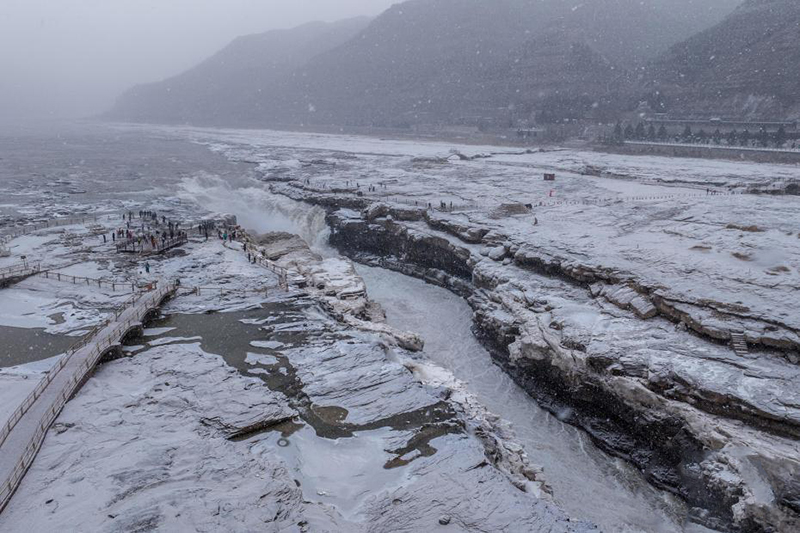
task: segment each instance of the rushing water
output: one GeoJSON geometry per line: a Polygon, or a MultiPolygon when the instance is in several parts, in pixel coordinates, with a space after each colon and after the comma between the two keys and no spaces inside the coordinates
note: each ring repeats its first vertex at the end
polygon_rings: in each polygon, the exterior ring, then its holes
{"type": "Polygon", "coordinates": [[[325,211],[321,208],[301,204],[286,197],[271,194],[263,184],[252,178],[243,178],[239,180],[225,180],[216,176],[203,175],[181,180],[179,197],[195,202],[210,211],[235,214],[239,224],[246,228],[260,233],[273,232],[289,232],[297,234],[317,250],[326,250],[327,240],[329,232],[325,220],[325,211]]]}
{"type": "Polygon", "coordinates": [[[525,448],[531,461],[544,467],[546,480],[553,488],[556,500],[570,515],[592,521],[607,531],[636,531],[659,532],[704,530],[698,526],[683,523],[687,510],[676,498],[649,485],[637,471],[622,461],[611,457],[597,449],[583,432],[560,421],[546,412],[500,368],[493,363],[489,354],[471,332],[472,312],[466,301],[446,290],[407,276],[382,269],[360,266],[358,270],[366,282],[370,297],[384,307],[390,324],[400,329],[417,332],[425,339],[425,353],[438,364],[452,371],[487,408],[512,423],[518,440],[525,448]]]}

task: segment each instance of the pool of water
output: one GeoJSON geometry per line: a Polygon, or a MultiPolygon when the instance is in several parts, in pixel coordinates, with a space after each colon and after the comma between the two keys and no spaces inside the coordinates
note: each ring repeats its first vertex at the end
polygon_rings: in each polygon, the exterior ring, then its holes
{"type": "Polygon", "coordinates": [[[0,368],[11,367],[43,360],[63,353],[80,340],[78,337],[71,337],[63,335],[56,335],[50,334],[39,328],[20,328],[5,326],[0,326],[0,368]]]}
{"type": "Polygon", "coordinates": [[[149,347],[167,344],[199,343],[203,351],[219,355],[231,366],[244,375],[261,379],[270,389],[283,393],[300,415],[295,419],[269,428],[231,439],[249,447],[255,453],[276,453],[283,457],[303,488],[306,498],[335,505],[345,517],[357,519],[362,502],[372,494],[401,482],[407,475],[407,465],[415,459],[435,454],[437,449],[429,444],[439,437],[464,432],[458,416],[447,403],[441,402],[364,423],[347,422],[348,411],[341,407],[316,405],[304,390],[306,386],[293,365],[292,350],[349,339],[347,332],[317,319],[322,314],[313,310],[305,312],[313,303],[294,300],[268,303],[256,309],[226,313],[186,314],[168,314],[148,325],[143,337],[128,339],[126,352],[137,357],[146,357],[149,347]],[[396,443],[396,449],[389,446],[390,442],[396,443]]]}

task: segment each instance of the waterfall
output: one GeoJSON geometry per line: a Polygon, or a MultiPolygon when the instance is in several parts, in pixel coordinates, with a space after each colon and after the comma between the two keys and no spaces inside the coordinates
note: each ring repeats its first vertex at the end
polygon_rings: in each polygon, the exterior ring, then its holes
{"type": "Polygon", "coordinates": [[[280,195],[273,194],[260,182],[252,178],[243,179],[238,183],[226,180],[214,175],[201,174],[181,181],[178,195],[182,200],[191,201],[212,212],[236,215],[239,224],[246,229],[260,233],[275,232],[286,232],[298,235],[317,251],[327,251],[329,231],[325,220],[326,212],[321,208],[295,201],[280,195]]]}

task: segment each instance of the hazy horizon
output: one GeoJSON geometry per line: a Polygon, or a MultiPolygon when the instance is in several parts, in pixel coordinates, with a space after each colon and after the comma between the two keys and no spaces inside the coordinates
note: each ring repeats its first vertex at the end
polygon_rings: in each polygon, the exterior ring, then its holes
{"type": "Polygon", "coordinates": [[[157,81],[186,70],[214,53],[238,36],[291,27],[313,21],[332,21],[360,15],[375,16],[398,0],[229,0],[114,0],[4,0],[0,5],[0,109],[0,119],[41,118],[73,118],[91,116],[108,108],[119,94],[135,84],[157,81]]]}

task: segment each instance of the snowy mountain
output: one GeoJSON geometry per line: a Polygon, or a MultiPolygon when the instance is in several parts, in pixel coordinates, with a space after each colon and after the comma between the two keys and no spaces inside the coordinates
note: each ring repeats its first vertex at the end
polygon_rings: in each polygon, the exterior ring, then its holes
{"type": "Polygon", "coordinates": [[[275,96],[286,93],[294,71],[314,56],[347,42],[367,26],[371,19],[360,17],[329,24],[317,22],[307,24],[288,30],[278,30],[239,38],[215,55],[188,71],[165,81],[134,87],[120,97],[109,118],[149,122],[250,125],[269,120],[280,106],[275,96]]]}
{"type": "Polygon", "coordinates": [[[741,0],[596,0],[589,2],[566,0],[412,0],[395,5],[369,23],[361,19],[332,25],[314,25],[240,39],[218,55],[185,74],[161,83],[135,88],[122,97],[110,116],[118,119],[224,125],[313,124],[403,126],[419,123],[464,123],[521,121],[544,114],[547,120],[612,113],[627,105],[635,92],[637,70],[671,46],[724,18],[741,0]]]}
{"type": "Polygon", "coordinates": [[[797,70],[800,58],[800,3],[795,0],[748,0],[721,23],[673,47],[653,65],[650,72],[651,86],[663,92],[666,109],[681,114],[750,116],[780,118],[800,116],[800,75],[797,70]]]}

